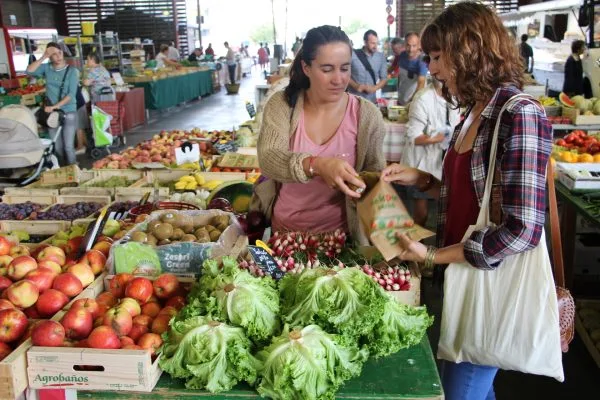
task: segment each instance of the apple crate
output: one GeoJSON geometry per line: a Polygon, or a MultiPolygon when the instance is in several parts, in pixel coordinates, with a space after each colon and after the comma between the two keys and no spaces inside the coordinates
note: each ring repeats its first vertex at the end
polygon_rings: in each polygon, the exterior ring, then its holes
{"type": "Polygon", "coordinates": [[[15,194],[6,194],[2,196],[2,202],[6,204],[16,204],[28,202],[31,202],[43,205],[50,205],[55,204],[56,196],[54,195],[39,195],[15,194]]]}
{"type": "Polygon", "coordinates": [[[59,196],[59,189],[34,188],[28,187],[8,187],[4,189],[5,196],[6,195],[31,196],[59,196]]]}
{"type": "MultiPolygon", "coordinates": [[[[33,346],[30,338],[16,348],[5,358],[0,363],[0,399],[13,399],[23,397],[29,381],[27,368],[28,366],[27,351],[33,346]]],[[[104,279],[107,273],[103,273],[96,278],[90,285],[68,303],[63,310],[54,315],[51,319],[58,322],[62,317],[67,309],[71,306],[73,302],[79,299],[84,298],[96,297],[104,289],[104,279]]]]}
{"type": "Polygon", "coordinates": [[[71,225],[71,221],[61,221],[39,220],[24,220],[20,221],[14,220],[0,220],[0,232],[11,232],[16,230],[20,231],[24,231],[30,234],[43,235],[53,235],[62,230],[68,230],[71,225]]]}
{"type": "MultiPolygon", "coordinates": [[[[154,178],[148,175],[144,175],[144,176],[128,187],[116,188],[116,194],[122,195],[137,196],[136,200],[140,200],[146,193],[150,192],[151,195],[154,195],[154,178]]],[[[159,197],[164,198],[164,197],[168,198],[169,194],[169,187],[158,187],[159,197]]]]}
{"type": "Polygon", "coordinates": [[[600,300],[585,300],[581,299],[576,301],[576,310],[577,308],[575,323],[575,327],[578,334],[581,338],[598,367],[600,367],[600,345],[596,346],[596,342],[600,344],[600,341],[594,341],[591,336],[591,330],[586,327],[587,322],[581,313],[584,308],[596,310],[600,314],[600,300]]]}

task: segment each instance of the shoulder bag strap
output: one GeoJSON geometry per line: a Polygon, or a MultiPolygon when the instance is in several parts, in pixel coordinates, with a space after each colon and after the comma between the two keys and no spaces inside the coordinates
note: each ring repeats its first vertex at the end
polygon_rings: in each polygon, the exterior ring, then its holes
{"type": "Polygon", "coordinates": [[[548,193],[551,237],[554,274],[556,285],[561,287],[565,287],[565,281],[563,260],[561,236],[560,235],[560,227],[555,189],[554,174],[554,167],[551,160],[549,160],[547,170],[548,193]]]}
{"type": "Polygon", "coordinates": [[[356,49],[355,52],[358,58],[369,73],[372,79],[374,84],[378,83],[373,70],[372,67],[367,59],[366,55],[362,49],[356,49]]]}
{"type": "Polygon", "coordinates": [[[69,73],[70,65],[67,65],[66,70],[63,76],[61,84],[59,91],[58,101],[62,100],[63,97],[62,97],[64,85],[68,74],[69,73]]]}

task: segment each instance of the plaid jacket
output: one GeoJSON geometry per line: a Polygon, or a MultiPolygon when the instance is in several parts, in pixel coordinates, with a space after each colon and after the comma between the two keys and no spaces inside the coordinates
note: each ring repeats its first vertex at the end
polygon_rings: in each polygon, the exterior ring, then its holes
{"type": "MultiPolygon", "coordinates": [[[[464,252],[467,261],[476,268],[485,269],[495,269],[505,257],[534,248],[540,241],[545,220],[546,198],[546,168],[552,145],[552,129],[542,108],[528,100],[521,99],[508,107],[502,116],[498,139],[496,169],[499,169],[502,219],[501,223],[495,227],[488,227],[474,232],[464,244],[464,252]]],[[[505,102],[520,91],[514,87],[500,87],[481,114],[481,122],[473,147],[471,162],[471,180],[480,205],[483,197],[489,160],[490,142],[500,110],[505,102]]],[[[448,192],[443,176],[440,194],[437,235],[438,246],[443,246],[448,192]]],[[[453,146],[464,122],[461,122],[455,129],[450,145],[453,146]]]]}

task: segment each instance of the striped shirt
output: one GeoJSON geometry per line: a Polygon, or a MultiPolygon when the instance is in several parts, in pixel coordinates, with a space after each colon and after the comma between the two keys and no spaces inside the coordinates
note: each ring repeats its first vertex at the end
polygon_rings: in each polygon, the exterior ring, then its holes
{"type": "MultiPolygon", "coordinates": [[[[499,225],[474,231],[464,244],[465,259],[476,268],[485,269],[494,269],[508,256],[535,248],[541,239],[545,219],[546,199],[546,168],[552,145],[552,129],[542,108],[526,99],[520,99],[509,106],[502,116],[498,138],[496,166],[499,170],[502,220],[499,225]]],[[[506,101],[520,92],[516,87],[500,87],[481,114],[481,122],[474,142],[470,169],[471,179],[480,207],[483,197],[489,160],[490,142],[500,110],[506,101]]],[[[442,245],[444,241],[448,189],[443,176],[439,204],[437,236],[438,246],[442,245]]],[[[455,129],[450,145],[453,146],[464,122],[460,122],[455,129]]]]}

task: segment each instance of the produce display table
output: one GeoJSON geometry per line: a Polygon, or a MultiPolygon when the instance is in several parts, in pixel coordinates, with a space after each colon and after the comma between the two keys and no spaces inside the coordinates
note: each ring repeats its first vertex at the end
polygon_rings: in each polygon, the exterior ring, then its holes
{"type": "Polygon", "coordinates": [[[127,92],[117,92],[117,100],[124,105],[124,113],[122,122],[124,131],[127,131],[137,126],[145,124],[145,108],[144,89],[136,87],[131,89],[127,92]]]}
{"type": "MultiPolygon", "coordinates": [[[[393,355],[377,360],[369,360],[364,366],[361,376],[351,380],[341,387],[337,394],[337,399],[443,399],[440,380],[427,336],[425,336],[419,345],[401,351],[393,355]]],[[[78,391],[78,399],[176,399],[198,397],[213,399],[252,398],[259,398],[257,392],[246,385],[238,385],[234,390],[216,395],[201,391],[186,390],[183,380],[173,379],[164,372],[153,392],[149,393],[78,391]]]]}
{"type": "Polygon", "coordinates": [[[556,185],[556,192],[562,203],[562,213],[560,223],[565,275],[566,284],[567,288],[572,289],[574,278],[574,266],[577,213],[596,226],[600,227],[600,219],[590,213],[590,210],[586,208],[587,203],[581,199],[581,195],[575,194],[557,180],[556,185]]]}
{"type": "Polygon", "coordinates": [[[212,75],[212,71],[208,70],[189,73],[185,75],[171,77],[148,82],[134,82],[135,87],[144,88],[145,104],[146,109],[158,110],[176,106],[181,103],[195,99],[213,92],[212,75]]]}
{"type": "Polygon", "coordinates": [[[384,156],[387,162],[401,162],[402,154],[407,127],[407,123],[399,123],[385,119],[385,135],[383,143],[383,150],[384,156]]]}

